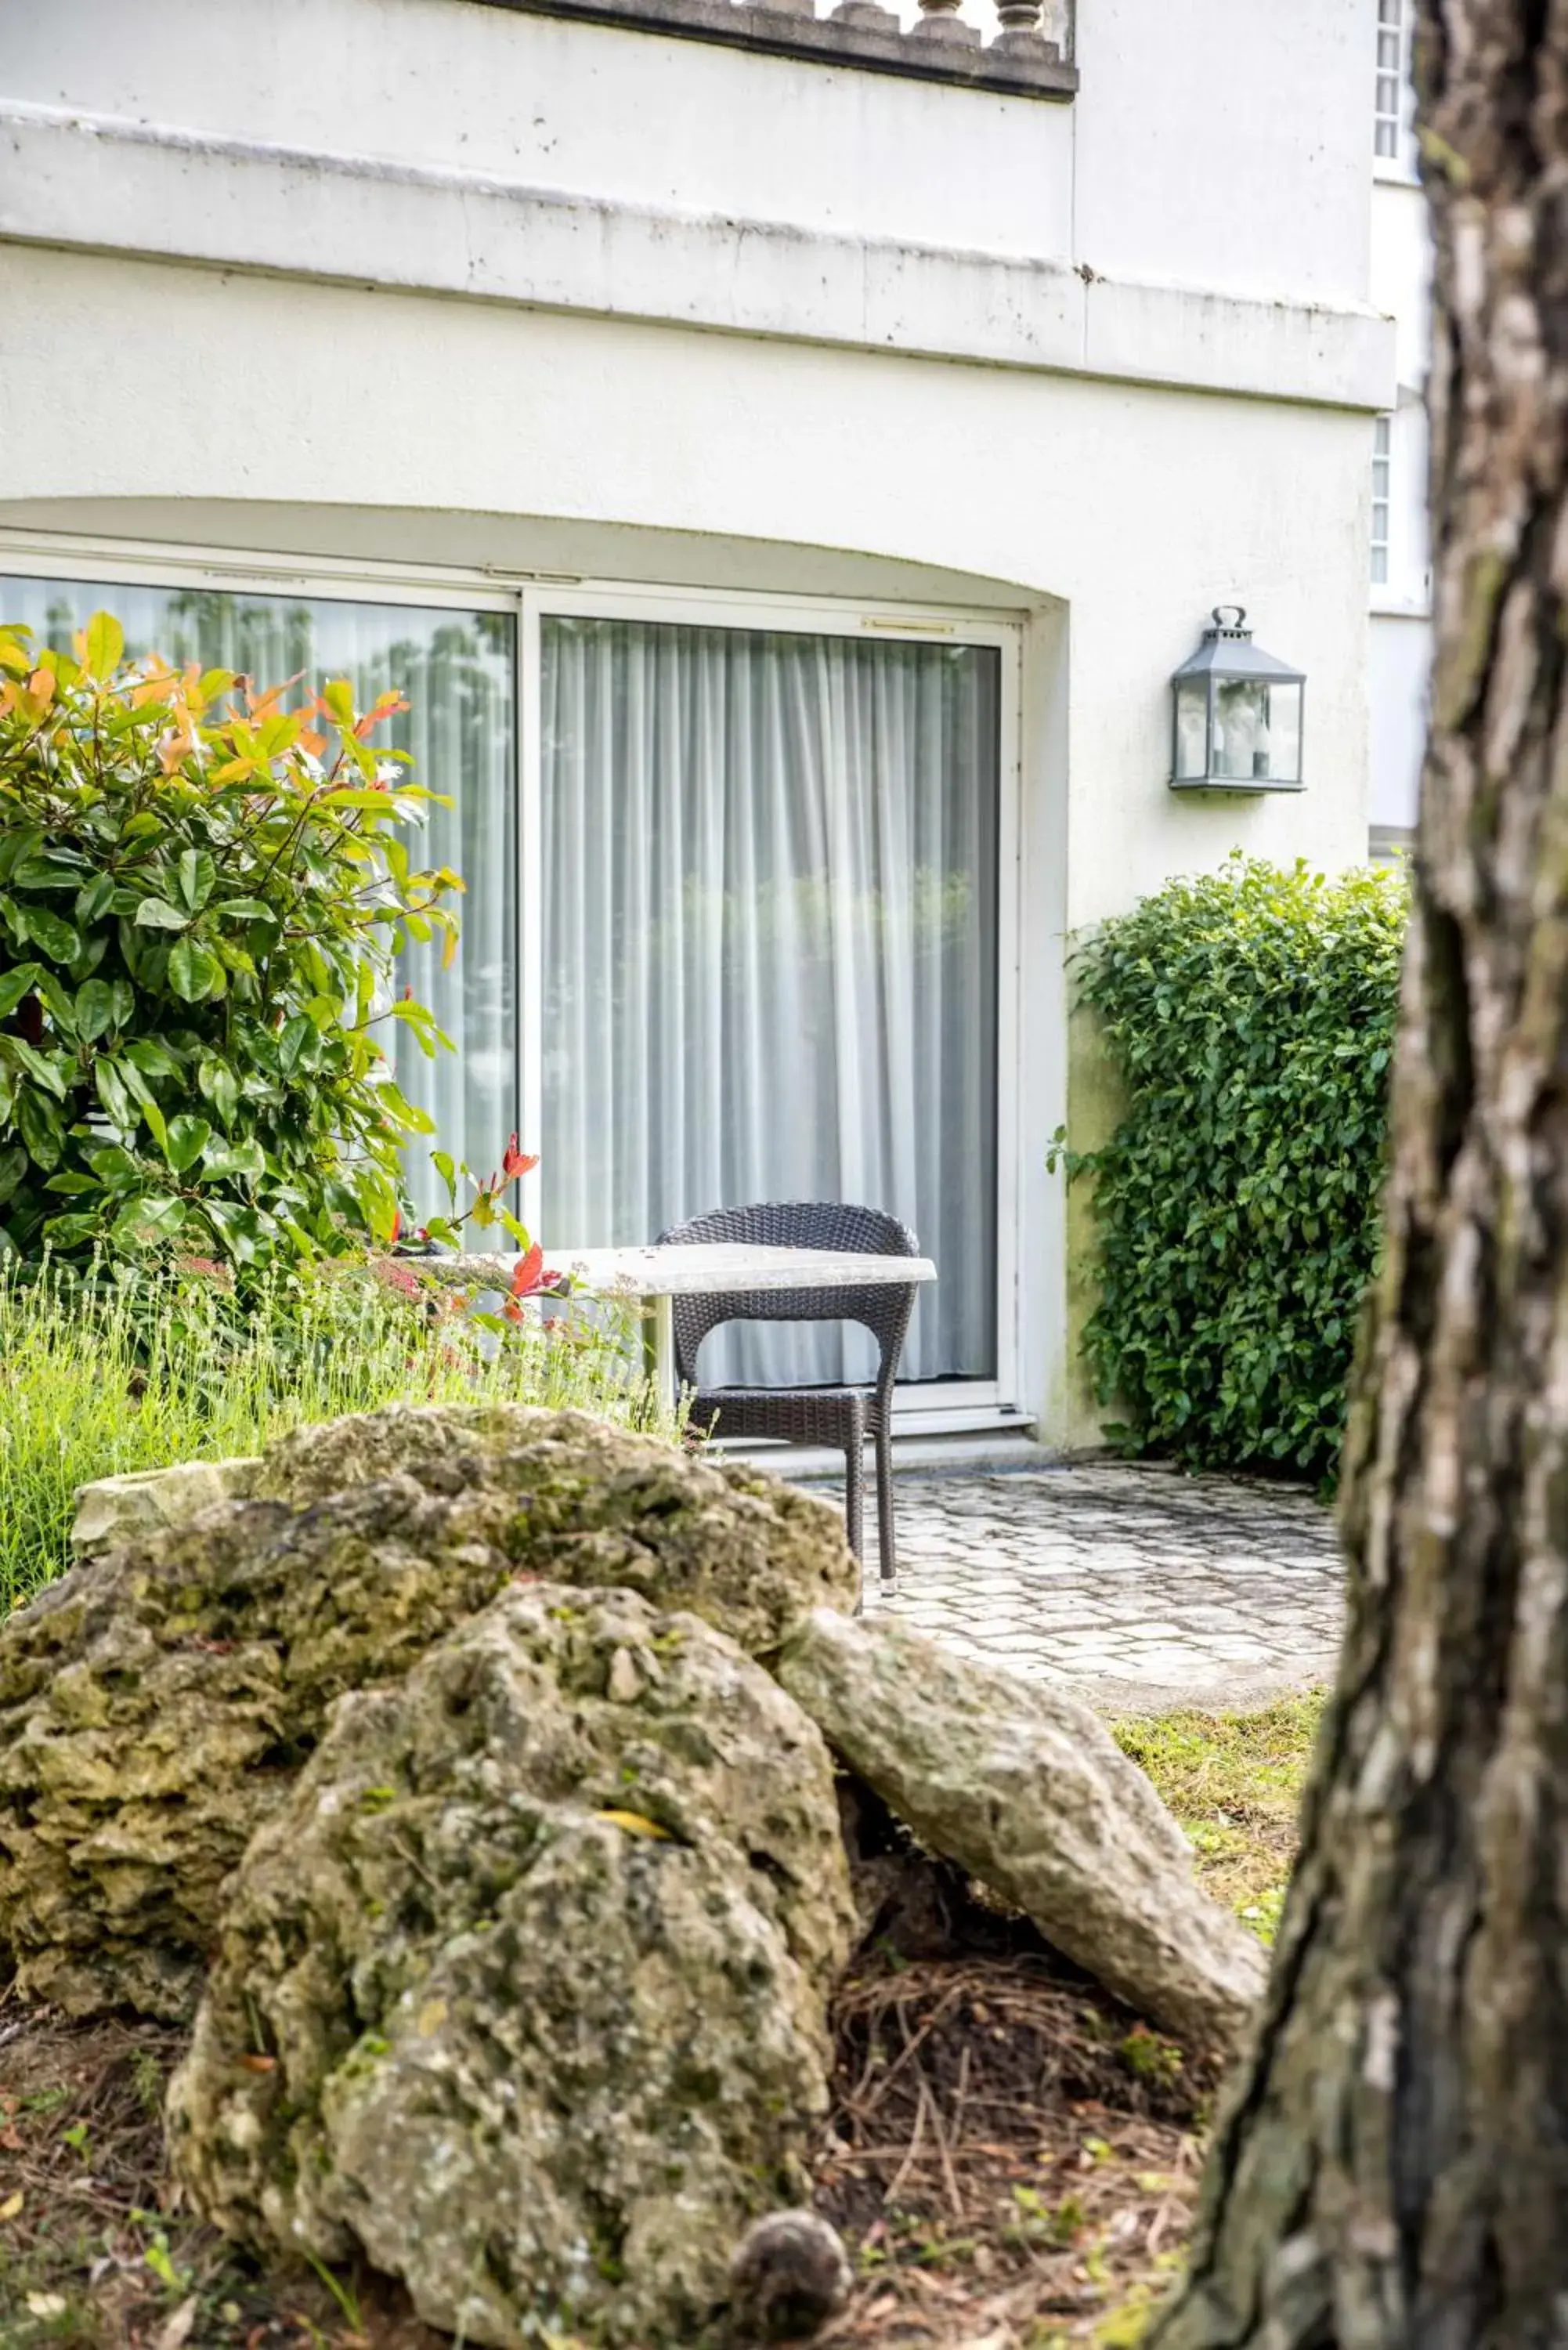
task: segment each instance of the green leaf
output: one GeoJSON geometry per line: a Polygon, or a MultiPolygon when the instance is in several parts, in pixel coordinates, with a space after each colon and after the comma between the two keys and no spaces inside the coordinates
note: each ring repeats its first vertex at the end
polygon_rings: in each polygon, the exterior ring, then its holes
{"type": "Polygon", "coordinates": [[[292,1075],[298,1066],[303,1054],[315,1043],[317,1031],[310,1020],[302,1015],[296,1015],[286,1023],[279,1038],[278,1053],[279,1066],[286,1076],[292,1075]]]}
{"type": "Polygon", "coordinates": [[[108,678],[119,664],[124,650],[124,632],[119,621],[108,612],[99,611],[88,621],[86,631],[86,666],[90,674],[100,680],[108,678]]]}
{"type": "Polygon", "coordinates": [[[93,1067],[94,1083],[99,1099],[111,1122],[122,1130],[130,1131],[138,1121],[124,1077],[113,1059],[100,1055],[96,1058],[93,1067]]]}
{"type": "Polygon", "coordinates": [[[29,1165],[28,1152],[17,1144],[0,1151],[0,1204],[6,1202],[14,1196],[29,1165]]]}
{"type": "Polygon", "coordinates": [[[21,904],[17,910],[20,927],[24,934],[57,962],[69,964],[81,951],[81,938],[74,926],[64,918],[43,907],[21,904]]]}
{"type": "Polygon", "coordinates": [[[0,1019],[8,1018],[26,996],[33,992],[41,974],[41,967],[34,962],[16,966],[0,976],[0,1019]]]}
{"type": "Polygon", "coordinates": [[[238,898],[220,902],[212,910],[214,919],[239,921],[264,921],[276,927],[280,919],[275,910],[262,899],[254,898],[238,898]]]}
{"type": "Polygon", "coordinates": [[[165,1157],[176,1173],[183,1173],[200,1158],[212,1134],[212,1128],[207,1120],[190,1113],[182,1113],[170,1121],[163,1145],[165,1157]]]}
{"type": "Polygon", "coordinates": [[[265,1156],[260,1144],[252,1138],[231,1143],[217,1139],[208,1144],[203,1163],[205,1174],[215,1180],[236,1177],[258,1181],[265,1172],[265,1156]]]}
{"type": "Polygon", "coordinates": [[[156,929],[182,931],[186,929],[190,917],[167,899],[158,896],[148,896],[140,900],[135,916],[136,927],[142,929],[156,929]]]}
{"type": "Polygon", "coordinates": [[[67,1170],[57,1174],[48,1179],[45,1186],[46,1191],[64,1196],[79,1196],[96,1191],[99,1187],[91,1176],[74,1171],[67,1170]]]}
{"type": "Polygon", "coordinates": [[[81,1247],[83,1243],[97,1241],[101,1228],[99,1212],[72,1211],[46,1220],[42,1229],[44,1235],[57,1253],[81,1247]]]}
{"type": "Polygon", "coordinates": [[[11,878],[16,889],[30,890],[78,890],[83,878],[79,861],[71,864],[57,857],[33,856],[18,863],[11,878]]]}
{"type": "Polygon", "coordinates": [[[66,1038],[74,1040],[78,1035],[75,1002],[53,972],[46,969],[40,969],[37,983],[37,993],[48,1014],[54,1027],[66,1038]]]}
{"type": "Polygon", "coordinates": [[[231,1124],[239,1102],[239,1083],[234,1072],[227,1062],[215,1056],[207,1056],[199,1064],[196,1082],[203,1098],[213,1106],[224,1126],[231,1124]]]}
{"type": "Polygon", "coordinates": [[[74,910],[77,922],[85,929],[92,927],[111,909],[117,894],[117,885],[112,874],[100,873],[90,879],[81,888],[76,900],[74,910]]]}
{"type": "Polygon", "coordinates": [[[170,953],[168,973],[170,985],[182,1000],[196,1003],[222,991],[223,981],[222,963],[201,942],[187,933],[177,940],[170,953]]]}
{"type": "Polygon", "coordinates": [[[107,1034],[115,1024],[119,1007],[116,983],[92,978],[78,991],[75,1004],[76,1031],[82,1041],[90,1042],[107,1034]]]}
{"type": "Polygon", "coordinates": [[[205,850],[188,849],[182,852],[179,860],[179,882],[182,898],[192,913],[199,912],[210,899],[216,881],[216,865],[212,856],[205,850]]]}
{"type": "Polygon", "coordinates": [[[40,849],[44,837],[41,827],[19,827],[15,831],[0,831],[0,883],[8,882],[18,865],[24,863],[40,849]]]}
{"type": "Polygon", "coordinates": [[[66,1072],[56,1055],[40,1052],[18,1036],[11,1035],[0,1040],[0,1051],[12,1065],[58,1100],[63,1101],[67,1091],[66,1072]]]}
{"type": "Polygon", "coordinates": [[[36,1088],[24,1087],[19,1092],[16,1107],[16,1123],[30,1157],[36,1165],[49,1172],[59,1163],[64,1139],[59,1112],[56,1105],[36,1088]]]}
{"type": "Polygon", "coordinates": [[[125,1045],[124,1056],[147,1076],[177,1076],[180,1073],[181,1064],[169,1048],[158,1039],[142,1037],[131,1040],[125,1045]]]}
{"type": "Polygon", "coordinates": [[[116,1218],[109,1235],[116,1246],[142,1249],[173,1238],[179,1232],[184,1218],[183,1204],[176,1198],[154,1193],[143,1194],[125,1205],[116,1218]]]}
{"type": "Polygon", "coordinates": [[[103,1145],[87,1152],[88,1161],[101,1185],[109,1189],[122,1189],[127,1181],[134,1180],[138,1173],[137,1162],[128,1151],[119,1145],[103,1145]]]}

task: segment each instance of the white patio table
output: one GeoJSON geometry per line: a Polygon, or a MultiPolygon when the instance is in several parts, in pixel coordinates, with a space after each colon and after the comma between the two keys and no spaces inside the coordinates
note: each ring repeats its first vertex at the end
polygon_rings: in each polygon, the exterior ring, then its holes
{"type": "MultiPolygon", "coordinates": [[[[652,1307],[652,1355],[660,1397],[668,1407],[677,1399],[671,1302],[676,1295],[815,1289],[829,1292],[892,1284],[923,1284],[938,1278],[934,1262],[923,1257],[724,1243],[634,1246],[550,1252],[546,1260],[553,1268],[570,1274],[576,1295],[620,1299],[652,1307]]],[[[518,1257],[466,1255],[430,1260],[430,1267],[447,1276],[504,1290],[518,1257]]]]}

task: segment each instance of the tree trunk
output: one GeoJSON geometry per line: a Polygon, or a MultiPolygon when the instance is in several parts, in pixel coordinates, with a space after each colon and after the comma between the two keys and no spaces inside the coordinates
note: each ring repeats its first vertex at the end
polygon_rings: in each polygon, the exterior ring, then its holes
{"type": "Polygon", "coordinates": [[[1392,1123],[1386,1258],[1357,1373],[1343,1489],[1349,1624],[1255,2050],[1233,2084],[1215,2135],[1189,2280],[1151,2336],[1159,2350],[1537,2350],[1568,2343],[1568,0],[1421,0],[1422,152],[1438,249],[1432,379],[1436,672],[1392,1123]]]}

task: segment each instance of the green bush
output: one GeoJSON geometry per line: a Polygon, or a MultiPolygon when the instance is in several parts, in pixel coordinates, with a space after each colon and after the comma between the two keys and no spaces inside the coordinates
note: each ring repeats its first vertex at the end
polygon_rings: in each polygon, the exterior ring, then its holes
{"type": "Polygon", "coordinates": [[[1371,868],[1324,879],[1300,865],[1288,872],[1236,856],[1220,874],[1174,882],[1100,930],[1078,957],[1079,996],[1096,1013],[1125,1090],[1126,1112],[1107,1145],[1085,1155],[1059,1149],[1072,1173],[1092,1175],[1098,1301],[1083,1342],[1098,1400],[1123,1414],[1116,1432],[1130,1449],[1158,1449],[1194,1467],[1291,1466],[1317,1477],[1333,1472],[1340,1443],[1358,1311],[1379,1250],[1382,1157],[1405,910],[1403,879],[1371,868]]]}
{"type": "Polygon", "coordinates": [[[389,1017],[410,1023],[428,1050],[440,1041],[429,1014],[391,987],[393,959],[406,941],[456,929],[443,899],[461,885],[450,871],[414,871],[402,836],[431,796],[368,738],[401,702],[390,693],[362,715],[340,680],[293,710],[224,671],[177,672],[157,660],[125,665],[120,625],[101,612],[76,639],[74,653],[34,648],[25,629],[0,630],[0,1243],[33,1257],[183,1250],[249,1266],[393,1239],[400,1212],[401,1146],[431,1125],[398,1091],[374,1032],[389,1017]]]}
{"type": "Polygon", "coordinates": [[[683,1415],[667,1416],[643,1370],[640,1330],[631,1315],[600,1307],[589,1320],[479,1315],[415,1263],[389,1259],[369,1269],[328,1263],[283,1278],[265,1272],[242,1299],[223,1268],[122,1268],[93,1279],[53,1263],[32,1269],[13,1259],[0,1269],[0,1618],[66,1567],[76,1487],[100,1477],[194,1459],[252,1454],[286,1428],[387,1403],[493,1400],[582,1409],[659,1436],[677,1437],[683,1415]]]}

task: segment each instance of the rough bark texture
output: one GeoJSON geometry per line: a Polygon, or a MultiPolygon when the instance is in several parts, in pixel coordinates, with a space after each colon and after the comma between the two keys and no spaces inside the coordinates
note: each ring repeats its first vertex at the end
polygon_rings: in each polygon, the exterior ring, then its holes
{"type": "Polygon", "coordinates": [[[590,1593],[547,1583],[509,1592],[445,1639],[397,1687],[348,1696],[286,1804],[254,1837],[235,1877],[192,2048],[170,2091],[171,2151],[202,2210],[233,2234],[336,2260],[362,2249],[379,2269],[402,2277],[428,2323],[503,2350],[569,2339],[637,2345],[690,2342],[724,2295],[731,2251],[748,2220],[804,2196],[804,2156],[828,2105],[826,1998],[849,1950],[855,1922],[828,1752],[820,1735],[766,1671],[691,1615],[658,1613],[628,1592],[590,1593]]]}
{"type": "Polygon", "coordinates": [[[839,1752],[928,1849],[953,1861],[1033,1920],[1049,1940],[1149,2020],[1203,2047],[1228,2046],[1239,2037],[1262,1991],[1266,1966],[1258,1942],[1198,1887],[1186,1839],[1143,1773],[1124,1755],[1096,1716],[1066,1694],[952,1655],[893,1619],[849,1620],[820,1610],[779,1658],[779,1679],[839,1752]]]}
{"type": "Polygon", "coordinates": [[[1568,736],[1564,661],[1568,546],[1568,10],[1560,0],[1423,0],[1417,66],[1438,255],[1433,380],[1437,667],[1394,1112],[1386,1262],[1361,1362],[1346,1459],[1342,1520],[1351,1582],[1348,1631],[1255,2054],[1233,2086],[1214,2146],[1189,2284],[1153,2336],[1162,2350],[1541,2350],[1568,2341],[1568,736]]]}
{"type": "MultiPolygon", "coordinates": [[[[227,1873],[318,1740],[330,1702],[346,1690],[398,1679],[439,1638],[516,1577],[631,1588],[657,1605],[687,1608],[749,1648],[772,1648],[820,1600],[852,1606],[858,1575],[836,1511],[754,1471],[714,1467],[577,1413],[395,1407],[291,1436],[246,1474],[254,1498],[228,1502],[85,1562],[0,1627],[0,1948],[15,1954],[21,1990],[80,2013],[120,2002],[168,2016],[188,2012],[227,1873]]],[[[165,1520],[201,1489],[178,1480],[159,1513],[165,1520]]]]}

